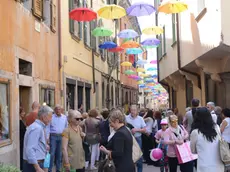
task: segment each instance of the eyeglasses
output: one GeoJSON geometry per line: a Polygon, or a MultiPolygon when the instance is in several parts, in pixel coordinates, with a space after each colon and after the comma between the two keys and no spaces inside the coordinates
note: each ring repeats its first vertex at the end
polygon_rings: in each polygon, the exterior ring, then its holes
{"type": "Polygon", "coordinates": [[[83,121],[83,118],[75,118],[76,121],[83,121]]]}

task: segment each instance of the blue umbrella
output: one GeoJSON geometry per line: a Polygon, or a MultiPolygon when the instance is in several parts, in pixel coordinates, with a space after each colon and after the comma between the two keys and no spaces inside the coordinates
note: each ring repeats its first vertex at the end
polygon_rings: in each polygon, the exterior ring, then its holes
{"type": "Polygon", "coordinates": [[[159,45],[160,44],[160,40],[155,38],[149,38],[141,42],[142,45],[151,46],[155,45],[159,45]]]}
{"type": "Polygon", "coordinates": [[[118,37],[126,39],[132,38],[136,38],[138,35],[139,34],[135,31],[131,29],[124,29],[126,30],[122,30],[118,35],[118,37]]]}
{"type": "Polygon", "coordinates": [[[148,67],[147,71],[154,71],[158,69],[154,67],[153,67],[149,68],[148,67]]]}
{"type": "Polygon", "coordinates": [[[140,3],[135,3],[129,7],[128,7],[126,11],[128,15],[135,16],[144,16],[149,15],[156,11],[153,5],[147,3],[139,2],[140,3]]]}
{"type": "Polygon", "coordinates": [[[156,78],[158,76],[154,74],[155,75],[153,75],[150,77],[156,78]]]}
{"type": "Polygon", "coordinates": [[[126,50],[126,54],[136,54],[134,55],[139,54],[143,53],[143,50],[139,48],[130,48],[126,50]]]}
{"type": "Polygon", "coordinates": [[[99,45],[99,48],[102,49],[110,49],[118,47],[117,46],[114,42],[108,41],[109,42],[105,42],[99,45]]]}
{"type": "Polygon", "coordinates": [[[147,64],[147,61],[145,60],[138,60],[136,63],[136,64],[141,65],[147,64]]]}

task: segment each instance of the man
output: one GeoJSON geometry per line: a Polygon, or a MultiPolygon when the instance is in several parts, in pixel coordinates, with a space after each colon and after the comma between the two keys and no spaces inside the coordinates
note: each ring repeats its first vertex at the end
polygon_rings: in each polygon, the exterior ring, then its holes
{"type": "Polygon", "coordinates": [[[24,144],[23,157],[24,161],[23,168],[23,172],[44,172],[43,167],[44,160],[46,156],[47,151],[49,151],[49,147],[48,147],[45,133],[45,129],[46,127],[50,122],[52,118],[52,114],[53,110],[49,107],[47,106],[43,106],[39,109],[38,114],[38,119],[34,120],[36,121],[28,127],[24,138],[24,144]]]}
{"type": "Polygon", "coordinates": [[[31,112],[27,115],[25,119],[27,127],[28,126],[29,126],[37,119],[38,111],[40,107],[40,104],[36,101],[34,101],[32,105],[32,112],[31,112]]]}
{"type": "Polygon", "coordinates": [[[208,102],[207,105],[207,109],[210,111],[212,118],[215,124],[216,122],[217,124],[217,116],[214,110],[215,110],[215,103],[213,102],[208,102]]]}
{"type": "MultiPolygon", "coordinates": [[[[131,113],[127,116],[126,117],[126,121],[127,123],[132,125],[134,128],[131,129],[132,132],[138,143],[141,149],[142,147],[142,133],[145,133],[146,131],[146,125],[144,121],[143,117],[142,117],[138,115],[137,106],[135,105],[131,105],[130,110],[131,113]]],[[[142,172],[143,170],[143,166],[142,159],[141,157],[139,161],[138,159],[137,166],[138,172],[142,172]]]]}
{"type": "Polygon", "coordinates": [[[50,124],[51,125],[47,126],[47,134],[49,139],[50,147],[50,152],[51,156],[50,161],[50,165],[49,172],[52,172],[53,165],[55,159],[56,172],[60,172],[61,171],[62,153],[62,134],[64,129],[67,128],[68,123],[67,121],[67,117],[61,113],[62,109],[63,108],[59,105],[56,105],[55,109],[53,110],[56,112],[52,115],[52,119],[50,124]]]}
{"type": "Polygon", "coordinates": [[[194,117],[195,112],[197,107],[199,106],[200,102],[199,100],[194,98],[195,99],[192,99],[191,103],[192,109],[190,111],[186,112],[183,122],[184,127],[185,127],[189,134],[191,131],[191,129],[194,117]]]}

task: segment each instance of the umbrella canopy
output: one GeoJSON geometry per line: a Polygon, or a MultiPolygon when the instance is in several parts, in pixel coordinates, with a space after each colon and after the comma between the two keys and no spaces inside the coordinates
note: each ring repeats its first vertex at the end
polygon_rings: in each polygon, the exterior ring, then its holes
{"type": "Polygon", "coordinates": [[[167,14],[178,13],[182,12],[188,9],[188,5],[182,2],[174,0],[171,0],[161,5],[158,9],[159,12],[162,12],[167,14]]]}
{"type": "Polygon", "coordinates": [[[120,46],[123,48],[136,48],[140,47],[140,44],[134,41],[128,41],[124,43],[120,46]]]}
{"type": "Polygon", "coordinates": [[[126,70],[124,73],[127,75],[132,75],[136,73],[137,72],[135,72],[132,70],[126,70]]]}
{"type": "Polygon", "coordinates": [[[121,65],[122,66],[129,67],[133,66],[131,65],[133,64],[127,61],[126,62],[122,62],[121,65]]]}
{"type": "Polygon", "coordinates": [[[151,63],[149,64],[157,64],[157,60],[153,60],[149,62],[151,63]]]}
{"type": "Polygon", "coordinates": [[[139,75],[142,77],[149,77],[151,75],[147,74],[142,73],[142,74],[139,75]]]}
{"type": "Polygon", "coordinates": [[[131,29],[124,29],[126,30],[122,30],[118,35],[118,37],[123,38],[136,38],[138,35],[139,34],[135,31],[131,29]]]}
{"type": "Polygon", "coordinates": [[[136,54],[134,55],[139,54],[143,53],[143,50],[139,48],[128,48],[130,49],[126,49],[126,54],[136,54]]]}
{"type": "Polygon", "coordinates": [[[136,63],[136,64],[141,65],[147,64],[147,61],[145,60],[138,60],[136,63]]]}
{"type": "Polygon", "coordinates": [[[140,72],[145,72],[145,69],[143,68],[137,68],[137,70],[135,71],[140,72]]]}
{"type": "Polygon", "coordinates": [[[135,3],[129,7],[128,7],[126,11],[128,15],[135,16],[144,16],[149,15],[156,11],[153,5],[146,3],[142,3],[142,2],[140,3],[135,3]]]}
{"type": "Polygon", "coordinates": [[[120,52],[124,50],[122,47],[118,46],[117,47],[110,49],[107,50],[110,52],[120,52]]]}
{"type": "Polygon", "coordinates": [[[92,35],[97,36],[111,36],[113,33],[114,32],[109,29],[107,29],[102,27],[99,27],[95,28],[92,32],[91,31],[92,35]]]}
{"type": "Polygon", "coordinates": [[[148,71],[154,71],[158,69],[154,67],[153,67],[151,67],[146,70],[148,71]]]}
{"type": "Polygon", "coordinates": [[[135,75],[130,75],[127,77],[134,79],[136,79],[140,77],[136,75],[135,75]]]}
{"type": "Polygon", "coordinates": [[[150,46],[146,45],[141,46],[146,49],[149,49],[156,48],[160,45],[152,45],[150,46]]]}
{"type": "Polygon", "coordinates": [[[153,45],[159,45],[160,44],[160,40],[159,40],[155,38],[149,38],[141,42],[142,45],[152,46],[153,45]]]}
{"type": "Polygon", "coordinates": [[[140,85],[141,84],[143,84],[143,80],[141,80],[136,83],[140,85]]]}
{"type": "Polygon", "coordinates": [[[109,49],[117,47],[117,46],[114,42],[108,41],[106,42],[105,42],[99,45],[99,48],[102,49],[109,49]]]}
{"type": "Polygon", "coordinates": [[[100,17],[107,19],[118,19],[126,15],[126,13],[125,9],[120,6],[112,4],[113,5],[107,5],[99,9],[98,12],[97,12],[100,17]]]}
{"type": "Polygon", "coordinates": [[[155,26],[154,27],[144,28],[146,29],[142,30],[142,33],[148,35],[155,35],[162,34],[163,33],[163,29],[161,27],[155,26]]]}
{"type": "Polygon", "coordinates": [[[72,20],[79,21],[91,21],[97,18],[97,13],[92,10],[88,8],[75,8],[77,9],[73,9],[69,14],[69,16],[72,20]]]}

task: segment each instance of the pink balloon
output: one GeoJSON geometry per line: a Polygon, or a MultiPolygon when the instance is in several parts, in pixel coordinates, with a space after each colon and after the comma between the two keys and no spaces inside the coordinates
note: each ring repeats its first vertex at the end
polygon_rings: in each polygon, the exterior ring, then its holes
{"type": "Polygon", "coordinates": [[[157,148],[153,149],[150,153],[150,159],[153,159],[151,160],[156,161],[162,158],[163,157],[163,153],[161,149],[157,148]]]}

